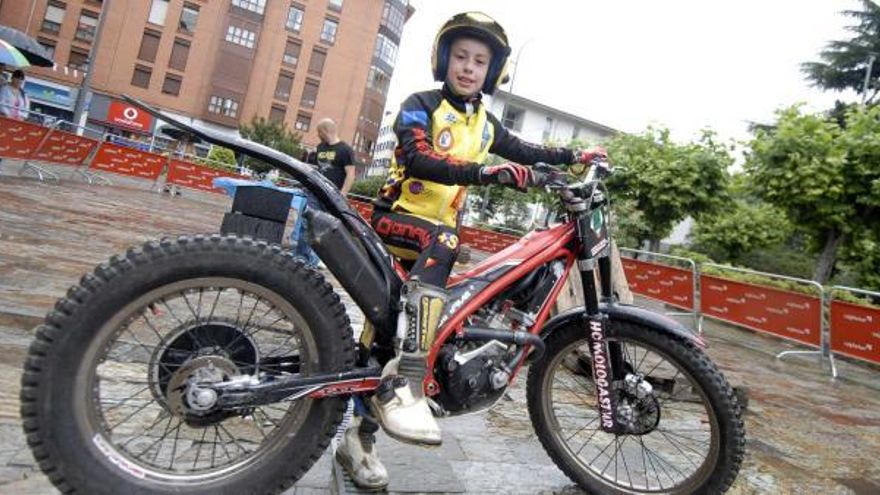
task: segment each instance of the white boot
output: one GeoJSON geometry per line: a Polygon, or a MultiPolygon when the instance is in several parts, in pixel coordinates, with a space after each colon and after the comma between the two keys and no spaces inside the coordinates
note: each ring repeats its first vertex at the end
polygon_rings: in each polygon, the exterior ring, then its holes
{"type": "Polygon", "coordinates": [[[383,377],[380,385],[372,399],[372,408],[384,430],[392,437],[403,442],[432,445],[440,445],[442,441],[440,428],[433,415],[422,390],[422,382],[416,383],[397,373],[398,364],[401,358],[397,357],[388,363],[383,371],[383,377]]]}
{"type": "Polygon", "coordinates": [[[389,482],[388,473],[378,456],[375,444],[375,438],[372,432],[362,431],[361,426],[362,418],[355,416],[350,427],[346,431],[343,436],[342,441],[337,448],[335,455],[336,460],[340,463],[358,487],[373,490],[385,489],[389,482]]]}

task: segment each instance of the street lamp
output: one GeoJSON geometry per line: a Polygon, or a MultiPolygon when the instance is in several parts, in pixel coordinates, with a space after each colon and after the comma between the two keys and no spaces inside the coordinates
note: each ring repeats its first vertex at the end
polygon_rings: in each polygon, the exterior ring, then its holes
{"type": "MultiPolygon", "coordinates": [[[[88,111],[84,108],[90,89],[95,60],[100,42],[101,34],[104,22],[110,8],[111,0],[104,0],[99,17],[95,33],[89,53],[87,68],[83,80],[82,85],[77,95],[75,105],[73,122],[75,126],[85,125],[81,121],[84,113],[88,111]]],[[[77,128],[79,133],[81,129],[77,128]]]]}
{"type": "Polygon", "coordinates": [[[523,51],[526,46],[534,40],[534,38],[530,38],[525,42],[521,45],[514,60],[514,70],[510,80],[510,84],[508,92],[513,93],[514,84],[518,70],[519,64],[519,60],[523,51]]]}

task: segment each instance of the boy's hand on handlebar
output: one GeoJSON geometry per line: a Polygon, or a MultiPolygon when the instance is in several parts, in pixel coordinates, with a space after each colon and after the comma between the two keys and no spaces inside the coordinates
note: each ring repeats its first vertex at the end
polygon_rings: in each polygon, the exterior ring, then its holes
{"type": "Polygon", "coordinates": [[[529,186],[535,183],[535,178],[534,173],[531,168],[514,163],[509,162],[499,165],[482,167],[481,172],[481,180],[483,184],[498,184],[507,186],[525,192],[529,186]]]}
{"type": "Polygon", "coordinates": [[[574,159],[575,163],[590,165],[595,161],[606,162],[608,161],[608,154],[604,147],[600,146],[596,146],[590,149],[580,149],[573,151],[574,159]]]}

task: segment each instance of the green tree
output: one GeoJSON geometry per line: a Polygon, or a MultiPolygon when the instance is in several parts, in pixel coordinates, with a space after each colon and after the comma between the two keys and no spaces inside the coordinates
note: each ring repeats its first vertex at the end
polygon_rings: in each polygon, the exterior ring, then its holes
{"type": "Polygon", "coordinates": [[[644,134],[621,134],[614,137],[607,143],[609,154],[619,169],[608,181],[613,197],[631,199],[642,214],[641,231],[636,234],[639,245],[646,240],[650,241],[650,249],[656,251],[661,240],[670,234],[675,225],[689,216],[698,219],[704,215],[712,213],[725,204],[728,178],[727,169],[733,162],[727,148],[716,142],[713,134],[707,130],[698,142],[681,145],[673,142],[667,129],[648,128],[644,134]]]}
{"type": "MultiPolygon", "coordinates": [[[[861,10],[848,10],[841,12],[846,16],[854,18],[857,23],[848,27],[854,34],[852,39],[831,41],[820,54],[821,62],[809,62],[802,64],[802,69],[808,79],[816,86],[824,89],[840,91],[850,89],[863,93],[865,77],[871,55],[880,56],[880,7],[874,0],[861,0],[861,10]]],[[[867,94],[863,95],[868,103],[872,103],[877,95],[880,87],[877,83],[880,73],[880,61],[876,62],[871,70],[867,94]]]]}
{"type": "Polygon", "coordinates": [[[706,254],[716,261],[741,264],[743,256],[757,249],[769,247],[785,242],[792,235],[792,227],[781,210],[765,203],[753,203],[742,200],[736,200],[723,210],[711,215],[704,216],[695,226],[692,233],[693,249],[706,254]]]}
{"type": "MultiPolygon", "coordinates": [[[[242,136],[246,139],[262,144],[293,157],[300,157],[302,151],[301,134],[297,132],[291,132],[287,127],[286,123],[271,121],[262,117],[255,117],[250,124],[242,124],[239,130],[242,136]]],[[[270,165],[247,156],[244,165],[259,173],[266,173],[272,169],[270,165]]]]}
{"type": "Polygon", "coordinates": [[[782,209],[797,227],[817,241],[819,254],[813,277],[819,283],[826,283],[831,277],[839,250],[852,232],[876,228],[877,207],[880,203],[880,157],[880,108],[852,109],[847,115],[844,129],[832,118],[815,114],[802,114],[798,105],[777,112],[778,121],[772,130],[757,130],[745,167],[755,192],[764,200],[782,209]]]}

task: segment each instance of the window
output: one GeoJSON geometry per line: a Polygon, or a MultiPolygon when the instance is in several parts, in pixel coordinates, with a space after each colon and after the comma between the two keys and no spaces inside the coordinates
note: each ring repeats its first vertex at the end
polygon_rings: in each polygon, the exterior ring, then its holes
{"type": "Polygon", "coordinates": [[[166,74],[162,89],[162,93],[163,93],[175,96],[179,96],[180,88],[183,80],[179,77],[174,75],[166,74]]]}
{"type": "Polygon", "coordinates": [[[75,49],[71,49],[68,62],[68,67],[79,70],[85,72],[88,68],[88,53],[75,49]]]}
{"type": "Polygon", "coordinates": [[[575,125],[573,128],[572,135],[571,139],[573,140],[577,139],[579,134],[580,134],[580,127],[575,125]]]}
{"type": "Polygon", "coordinates": [[[131,83],[130,85],[147,89],[149,86],[152,70],[148,67],[143,66],[139,65],[135,65],[131,83]]]}
{"type": "Polygon", "coordinates": [[[190,34],[194,32],[197,22],[199,14],[199,7],[191,4],[184,4],[179,21],[178,30],[185,33],[190,34]]]}
{"type": "Polygon", "coordinates": [[[308,73],[313,75],[320,76],[322,73],[326,58],[326,52],[317,49],[313,49],[309,63],[308,73]]]}
{"type": "Polygon", "coordinates": [[[368,78],[368,87],[377,91],[383,94],[386,94],[388,90],[390,81],[390,76],[383,70],[375,66],[371,66],[368,78]]]}
{"type": "Polygon", "coordinates": [[[315,106],[319,88],[319,82],[311,80],[307,80],[305,83],[300,103],[301,107],[312,108],[315,106]]]}
{"type": "Polygon", "coordinates": [[[76,39],[88,42],[93,41],[98,21],[99,14],[85,10],[81,10],[79,22],[75,35],[76,39]]]}
{"type": "Polygon", "coordinates": [[[269,122],[283,123],[286,112],[286,108],[273,105],[270,110],[269,117],[269,122]]]}
{"type": "Polygon", "coordinates": [[[503,126],[514,131],[521,132],[524,118],[524,110],[508,105],[506,105],[502,115],[502,122],[503,126]]]}
{"type": "Polygon", "coordinates": [[[41,28],[42,31],[54,34],[58,34],[65,15],[65,4],[58,2],[49,2],[41,28]]]}
{"type": "Polygon", "coordinates": [[[321,34],[321,40],[333,44],[335,41],[336,35],[338,28],[338,22],[334,20],[325,18],[321,34]]]}
{"type": "Polygon", "coordinates": [[[238,27],[230,25],[227,30],[227,33],[225,39],[230,42],[244,46],[248,48],[254,48],[256,36],[254,32],[238,27]]]}
{"type": "Polygon", "coordinates": [[[294,66],[298,65],[298,60],[300,55],[301,47],[300,43],[292,40],[288,40],[286,44],[285,50],[283,56],[283,63],[294,66]]]}
{"type": "Polygon", "coordinates": [[[287,28],[298,33],[301,29],[304,15],[304,11],[301,7],[293,5],[289,10],[286,25],[287,28]]]}
{"type": "Polygon", "coordinates": [[[549,140],[552,134],[554,125],[554,119],[551,117],[546,117],[544,130],[543,131],[542,139],[545,141],[549,140]]]}
{"type": "Polygon", "coordinates": [[[231,98],[224,98],[217,96],[211,96],[208,108],[209,112],[215,113],[229,117],[237,117],[238,102],[231,98]]]}
{"type": "Polygon", "coordinates": [[[145,31],[143,36],[138,55],[138,59],[150,62],[154,62],[155,60],[159,45],[160,39],[160,34],[152,31],[145,31]]]}
{"type": "Polygon", "coordinates": [[[301,131],[305,132],[309,130],[311,121],[311,115],[304,113],[298,113],[297,118],[294,125],[295,129],[301,131]]]}
{"type": "Polygon", "coordinates": [[[264,13],[266,2],[266,0],[232,0],[232,5],[246,10],[254,12],[261,15],[264,13]]]}
{"type": "Polygon", "coordinates": [[[282,72],[279,76],[277,81],[275,90],[274,95],[276,99],[287,101],[290,97],[291,90],[293,83],[294,76],[290,74],[284,73],[282,72]]]}
{"type": "Polygon", "coordinates": [[[42,38],[38,38],[38,43],[48,52],[50,56],[54,59],[55,55],[56,43],[52,40],[42,38]]]}
{"type": "Polygon", "coordinates": [[[391,0],[386,0],[383,10],[382,24],[389,28],[391,31],[399,36],[402,32],[403,27],[405,20],[405,15],[402,10],[394,6],[394,2],[391,0]]]}
{"type": "Polygon", "coordinates": [[[396,59],[397,49],[397,45],[384,35],[378,34],[377,41],[374,52],[374,57],[384,62],[389,65],[393,66],[396,59]]]}
{"type": "Polygon", "coordinates": [[[176,38],[171,53],[169,63],[169,67],[180,71],[184,71],[187,64],[189,48],[190,48],[190,43],[184,39],[176,38]]]}
{"type": "Polygon", "coordinates": [[[153,0],[149,14],[148,21],[153,24],[160,25],[164,25],[168,8],[169,0],[153,0]]]}
{"type": "Polygon", "coordinates": [[[341,11],[343,6],[344,0],[329,0],[328,4],[328,8],[333,9],[331,10],[341,11]]]}

